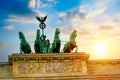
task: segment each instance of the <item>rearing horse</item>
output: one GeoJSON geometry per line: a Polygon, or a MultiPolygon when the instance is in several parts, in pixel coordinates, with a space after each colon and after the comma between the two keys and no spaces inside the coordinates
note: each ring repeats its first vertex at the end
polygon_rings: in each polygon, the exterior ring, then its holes
{"type": "Polygon", "coordinates": [[[56,28],[54,39],[53,44],[52,42],[52,46],[50,50],[50,53],[60,53],[61,42],[59,34],[60,34],[60,29],[58,28],[56,28]]]}
{"type": "Polygon", "coordinates": [[[36,39],[34,43],[34,47],[35,53],[41,53],[41,45],[40,34],[40,30],[37,30],[36,35],[36,39]]]}
{"type": "Polygon", "coordinates": [[[26,53],[30,54],[31,52],[31,48],[29,44],[26,40],[23,33],[21,32],[19,32],[19,37],[21,40],[20,47],[20,51],[21,55],[22,53],[26,54],[26,53]]]}
{"type": "Polygon", "coordinates": [[[75,53],[76,51],[77,53],[77,45],[75,39],[77,35],[77,31],[75,29],[71,34],[68,42],[64,45],[63,52],[65,52],[70,53],[75,47],[76,49],[75,53]]]}

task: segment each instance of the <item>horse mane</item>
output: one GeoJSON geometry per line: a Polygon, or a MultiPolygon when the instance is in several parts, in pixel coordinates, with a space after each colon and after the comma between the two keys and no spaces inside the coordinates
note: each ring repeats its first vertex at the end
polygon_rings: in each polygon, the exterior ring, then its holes
{"type": "Polygon", "coordinates": [[[78,31],[75,30],[71,33],[70,37],[70,41],[74,41],[77,35],[76,32],[78,31]]]}

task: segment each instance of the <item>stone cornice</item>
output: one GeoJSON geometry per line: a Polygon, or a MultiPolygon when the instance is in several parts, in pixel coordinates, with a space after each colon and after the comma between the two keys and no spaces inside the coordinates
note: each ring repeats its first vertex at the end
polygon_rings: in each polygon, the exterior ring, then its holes
{"type": "Polygon", "coordinates": [[[84,52],[81,52],[77,53],[56,53],[52,54],[54,53],[48,54],[13,54],[9,56],[9,62],[11,63],[17,61],[44,61],[57,60],[83,60],[88,61],[89,55],[90,54],[85,54],[84,52]]]}
{"type": "Polygon", "coordinates": [[[88,64],[104,64],[102,65],[107,64],[120,64],[120,59],[106,59],[104,60],[90,60],[89,59],[88,64]]]}

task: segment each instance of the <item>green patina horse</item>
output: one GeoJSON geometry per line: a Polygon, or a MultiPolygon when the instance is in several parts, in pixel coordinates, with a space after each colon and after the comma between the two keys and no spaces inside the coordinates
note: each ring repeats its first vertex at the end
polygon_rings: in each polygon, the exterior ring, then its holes
{"type": "Polygon", "coordinates": [[[36,37],[36,39],[34,43],[34,47],[35,53],[41,53],[41,45],[40,34],[40,30],[37,30],[36,37]]]}
{"type": "Polygon", "coordinates": [[[76,49],[75,53],[76,51],[77,53],[77,47],[75,39],[77,35],[77,31],[75,30],[71,33],[70,38],[70,40],[64,45],[63,52],[65,52],[70,53],[75,47],[76,49]]]}
{"type": "Polygon", "coordinates": [[[60,29],[58,28],[56,28],[54,39],[54,40],[52,44],[52,46],[50,50],[50,53],[60,53],[61,41],[59,36],[60,32],[60,29]]]}
{"type": "Polygon", "coordinates": [[[22,53],[27,54],[25,53],[30,54],[31,52],[31,48],[29,44],[26,40],[23,33],[21,32],[19,32],[19,37],[21,41],[20,46],[20,51],[21,55],[22,53]]]}

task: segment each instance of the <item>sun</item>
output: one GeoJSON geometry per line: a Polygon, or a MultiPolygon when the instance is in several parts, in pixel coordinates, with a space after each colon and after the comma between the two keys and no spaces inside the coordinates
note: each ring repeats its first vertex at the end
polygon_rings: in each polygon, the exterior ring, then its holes
{"type": "Polygon", "coordinates": [[[106,44],[100,43],[98,45],[97,43],[94,50],[96,54],[106,54],[107,52],[107,48],[106,44]]]}

